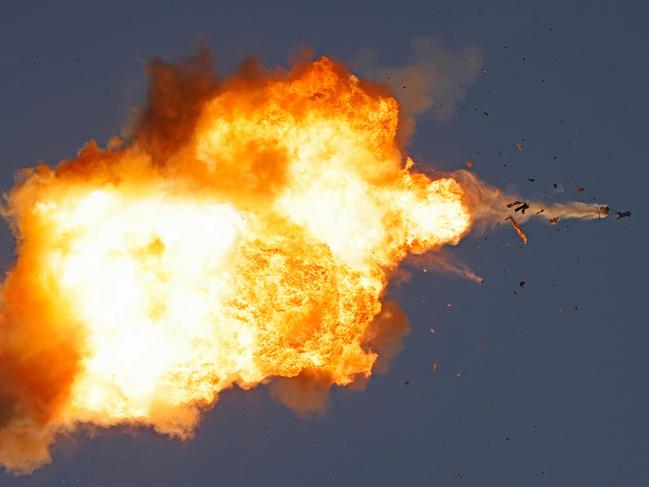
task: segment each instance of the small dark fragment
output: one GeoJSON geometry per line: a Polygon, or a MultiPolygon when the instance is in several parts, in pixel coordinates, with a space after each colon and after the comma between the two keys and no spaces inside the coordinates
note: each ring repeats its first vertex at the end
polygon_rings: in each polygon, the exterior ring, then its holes
{"type": "Polygon", "coordinates": [[[521,287],[521,288],[525,286],[526,282],[524,281],[520,281],[519,283],[519,287],[521,287]]]}
{"type": "Polygon", "coordinates": [[[528,178],[529,183],[530,182],[534,182],[536,180],[533,178],[528,178]]]}
{"type": "Polygon", "coordinates": [[[627,218],[629,218],[631,215],[631,211],[627,211],[621,212],[622,211],[617,211],[617,215],[616,219],[627,218]]]}
{"type": "Polygon", "coordinates": [[[518,212],[520,211],[523,215],[528,208],[529,208],[529,205],[525,202],[524,202],[514,210],[516,211],[514,212],[518,212]]]}

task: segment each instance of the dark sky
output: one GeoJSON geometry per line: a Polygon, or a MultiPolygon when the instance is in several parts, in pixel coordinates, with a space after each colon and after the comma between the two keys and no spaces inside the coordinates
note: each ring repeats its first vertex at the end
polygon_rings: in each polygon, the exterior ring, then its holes
{"type": "MultiPolygon", "coordinates": [[[[0,485],[13,486],[228,486],[251,485],[286,486],[435,486],[458,485],[503,486],[646,485],[649,481],[649,323],[647,225],[649,110],[648,8],[641,2],[459,2],[237,2],[71,2],[0,1],[0,183],[4,192],[11,186],[15,171],[42,159],[52,163],[71,156],[90,138],[103,143],[119,131],[131,108],[145,101],[144,64],[153,56],[175,59],[193,53],[197,39],[206,39],[214,51],[220,71],[231,71],[244,54],[258,54],[266,65],[285,63],[300,42],[346,62],[361,48],[377,49],[382,63],[397,66],[408,54],[413,36],[433,36],[450,49],[471,45],[481,50],[488,73],[479,76],[451,120],[439,121],[429,112],[421,115],[409,149],[416,159],[449,170],[461,168],[465,160],[474,161],[473,171],[486,181],[537,199],[553,192],[553,182],[567,188],[557,199],[608,202],[612,208],[633,211],[632,219],[526,225],[531,244],[523,247],[509,226],[490,231],[488,241],[470,237],[449,253],[486,278],[483,286],[450,275],[414,272],[411,281],[392,291],[409,315],[413,330],[388,374],[374,377],[365,392],[335,391],[325,417],[305,421],[271,399],[266,389],[225,392],[215,410],[206,414],[194,440],[184,444],[143,430],[135,435],[118,431],[68,439],[53,447],[54,463],[22,478],[0,472],[0,485]],[[522,153],[514,146],[525,138],[522,153]]],[[[5,268],[12,263],[12,240],[6,227],[0,237],[0,262],[5,268]]]]}

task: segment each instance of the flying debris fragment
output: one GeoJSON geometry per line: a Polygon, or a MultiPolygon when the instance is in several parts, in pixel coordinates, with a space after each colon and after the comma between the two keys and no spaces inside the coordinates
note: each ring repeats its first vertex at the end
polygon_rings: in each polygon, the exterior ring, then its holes
{"type": "Polygon", "coordinates": [[[555,225],[556,223],[557,225],[559,221],[559,217],[554,217],[549,220],[549,223],[555,225]]]}
{"type": "Polygon", "coordinates": [[[617,211],[617,215],[616,219],[629,218],[631,215],[631,211],[627,211],[621,212],[622,211],[617,211]]]}
{"type": "Polygon", "coordinates": [[[520,211],[523,215],[525,212],[525,210],[529,209],[529,206],[527,202],[518,201],[514,201],[507,204],[507,208],[511,208],[516,206],[515,211],[515,212],[519,212],[520,211]]]}
{"type": "Polygon", "coordinates": [[[608,206],[598,206],[597,209],[598,214],[598,218],[600,218],[608,216],[610,209],[608,206]]]}
{"type": "Polygon", "coordinates": [[[524,201],[521,205],[516,208],[515,207],[515,212],[519,212],[520,211],[523,215],[528,208],[529,210],[529,205],[525,202],[524,201]]]}
{"type": "Polygon", "coordinates": [[[505,220],[509,220],[524,244],[528,244],[528,239],[522,229],[515,220],[512,216],[508,216],[505,220]]]}
{"type": "Polygon", "coordinates": [[[544,212],[544,209],[541,209],[534,214],[537,215],[538,215],[544,212]]]}

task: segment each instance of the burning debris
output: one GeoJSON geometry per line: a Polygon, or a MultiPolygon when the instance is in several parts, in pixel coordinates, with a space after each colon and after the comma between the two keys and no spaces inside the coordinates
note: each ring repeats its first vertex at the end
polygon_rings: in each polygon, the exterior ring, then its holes
{"type": "MultiPolygon", "coordinates": [[[[90,141],[74,160],[27,169],[9,195],[4,213],[17,237],[17,261],[3,283],[0,322],[0,464],[15,472],[29,472],[50,460],[49,447],[59,433],[81,425],[153,427],[159,433],[189,439],[203,411],[217,402],[220,392],[236,386],[246,390],[270,382],[271,395],[300,413],[321,410],[331,386],[350,386],[387,367],[409,329],[405,315],[394,302],[385,300],[385,288],[401,262],[410,254],[418,255],[455,245],[477,225],[485,227],[501,220],[503,194],[464,170],[437,179],[415,171],[399,142],[399,105],[387,92],[370,86],[327,57],[282,72],[244,63],[239,74],[221,79],[214,74],[210,56],[204,52],[195,59],[174,66],[156,59],[150,66],[149,105],[136,125],[131,143],[101,148],[90,141]]],[[[567,218],[597,219],[591,206],[572,203],[546,207],[550,213],[567,218]]],[[[464,268],[450,265],[449,269],[475,280],[482,279],[464,268]]],[[[526,201],[509,204],[526,220],[526,201]]],[[[528,240],[512,215],[509,219],[524,243],[528,240]]]]}
{"type": "Polygon", "coordinates": [[[505,220],[509,220],[520,238],[524,244],[528,244],[528,238],[514,218],[513,216],[508,216],[505,220]]]}

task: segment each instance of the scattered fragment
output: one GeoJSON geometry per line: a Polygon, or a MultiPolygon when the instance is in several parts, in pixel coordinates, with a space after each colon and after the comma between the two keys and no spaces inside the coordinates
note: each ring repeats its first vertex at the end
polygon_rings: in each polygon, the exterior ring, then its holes
{"type": "Polygon", "coordinates": [[[528,238],[512,216],[510,216],[505,219],[509,220],[524,244],[528,244],[528,238]]]}
{"type": "Polygon", "coordinates": [[[540,210],[536,212],[536,215],[538,215],[544,212],[544,209],[540,209],[540,210]]]}
{"type": "Polygon", "coordinates": [[[466,167],[471,168],[473,167],[473,163],[470,161],[465,161],[465,163],[466,167]]]}
{"type": "Polygon", "coordinates": [[[447,308],[451,309],[453,306],[451,303],[448,303],[447,306],[447,308]]]}
{"type": "Polygon", "coordinates": [[[585,188],[583,187],[578,187],[577,190],[578,193],[583,193],[585,190],[585,188]]]}
{"type": "Polygon", "coordinates": [[[528,178],[528,181],[531,182],[535,182],[535,179],[533,178],[528,178]]]}
{"type": "Polygon", "coordinates": [[[507,204],[507,208],[510,208],[514,206],[519,205],[523,202],[519,201],[514,201],[507,204]]]}
{"type": "Polygon", "coordinates": [[[519,287],[521,287],[521,288],[525,286],[526,282],[524,281],[520,281],[519,283],[519,287]]]}
{"type": "Polygon", "coordinates": [[[523,215],[528,208],[529,210],[529,205],[525,202],[524,201],[521,205],[516,208],[515,207],[515,212],[517,212],[521,211],[521,212],[523,215]]]}
{"type": "Polygon", "coordinates": [[[429,330],[432,335],[435,335],[436,334],[436,330],[434,328],[430,328],[430,330],[429,330]]]}
{"type": "Polygon", "coordinates": [[[520,143],[517,143],[516,146],[517,150],[522,152],[524,147],[524,144],[520,143]]]}
{"type": "Polygon", "coordinates": [[[627,218],[629,218],[631,215],[631,211],[627,211],[621,212],[622,211],[617,211],[617,215],[616,219],[627,218]]]}
{"type": "Polygon", "coordinates": [[[550,225],[551,224],[553,224],[553,225],[558,223],[559,221],[559,217],[554,217],[549,220],[550,225]]]}
{"type": "Polygon", "coordinates": [[[606,217],[609,213],[610,209],[608,206],[598,206],[597,209],[598,214],[598,218],[606,217]]]}
{"type": "Polygon", "coordinates": [[[565,191],[564,187],[560,184],[554,183],[553,185],[556,193],[561,193],[565,191]]]}
{"type": "Polygon", "coordinates": [[[405,380],[404,383],[406,385],[410,385],[410,381],[409,380],[405,380]]]}
{"type": "Polygon", "coordinates": [[[437,362],[433,362],[432,367],[433,372],[436,372],[437,368],[437,362]]]}

